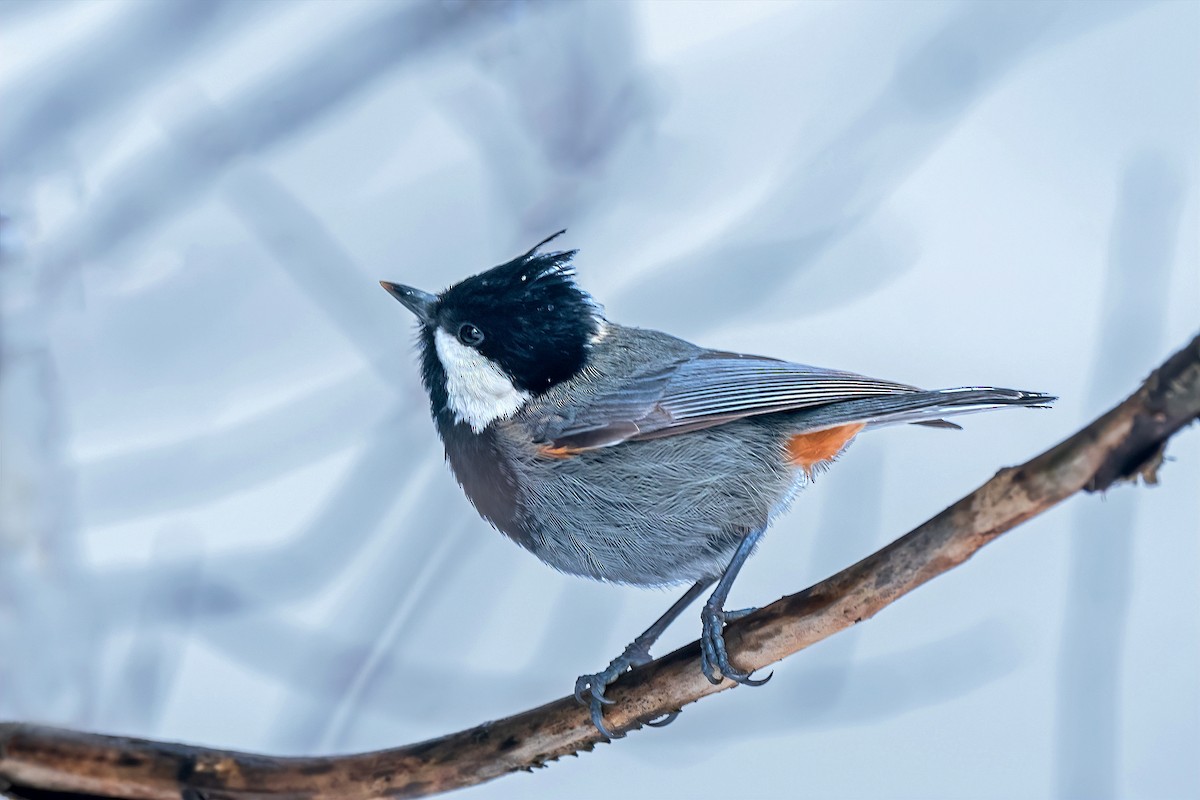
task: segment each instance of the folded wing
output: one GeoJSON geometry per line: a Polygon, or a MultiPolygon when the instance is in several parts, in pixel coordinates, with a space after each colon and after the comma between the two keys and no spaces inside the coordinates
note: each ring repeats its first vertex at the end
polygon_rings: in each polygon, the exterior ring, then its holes
{"type": "Polygon", "coordinates": [[[916,387],[846,372],[733,353],[708,351],[655,372],[635,378],[616,391],[598,396],[565,420],[560,417],[546,423],[539,438],[560,448],[581,449],[606,446],[629,440],[652,438],[708,427],[749,416],[818,407],[853,400],[921,393],[916,387]]]}

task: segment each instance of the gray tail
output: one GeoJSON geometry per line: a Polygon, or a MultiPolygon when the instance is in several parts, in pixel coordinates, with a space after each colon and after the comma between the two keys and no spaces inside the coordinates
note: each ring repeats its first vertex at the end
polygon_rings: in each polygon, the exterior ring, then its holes
{"type": "Polygon", "coordinates": [[[1046,408],[1057,398],[1046,394],[1009,389],[988,387],[961,387],[857,399],[814,408],[803,415],[803,421],[818,429],[853,423],[864,423],[870,428],[903,423],[909,423],[940,427],[959,428],[956,424],[945,421],[947,417],[1012,406],[1046,408]]]}

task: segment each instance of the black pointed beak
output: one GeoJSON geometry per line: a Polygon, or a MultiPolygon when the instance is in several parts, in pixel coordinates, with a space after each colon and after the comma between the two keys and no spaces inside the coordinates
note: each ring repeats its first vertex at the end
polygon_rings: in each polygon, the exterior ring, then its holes
{"type": "Polygon", "coordinates": [[[437,301],[436,296],[415,288],[385,281],[380,281],[381,286],[416,315],[421,322],[427,325],[432,324],[434,312],[437,301]]]}

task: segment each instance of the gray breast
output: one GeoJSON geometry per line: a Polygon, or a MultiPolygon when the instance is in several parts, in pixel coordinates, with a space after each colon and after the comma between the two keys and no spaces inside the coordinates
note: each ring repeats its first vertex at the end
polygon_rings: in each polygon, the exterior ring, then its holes
{"type": "Polygon", "coordinates": [[[448,413],[438,417],[436,423],[445,447],[447,459],[457,480],[480,515],[523,547],[531,549],[533,542],[527,535],[521,504],[520,480],[514,469],[514,463],[508,455],[512,447],[501,447],[496,427],[489,427],[479,434],[472,432],[468,425],[453,421],[448,413]]]}

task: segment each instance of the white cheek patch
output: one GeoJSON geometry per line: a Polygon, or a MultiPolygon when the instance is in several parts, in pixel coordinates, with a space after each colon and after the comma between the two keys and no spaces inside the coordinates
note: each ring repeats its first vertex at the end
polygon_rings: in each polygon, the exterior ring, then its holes
{"type": "Polygon", "coordinates": [[[529,393],[519,390],[501,370],[476,350],[463,345],[452,335],[439,329],[434,334],[436,350],[446,376],[449,407],[459,421],[467,423],[477,434],[496,420],[510,416],[520,409],[530,398],[529,393]]]}

